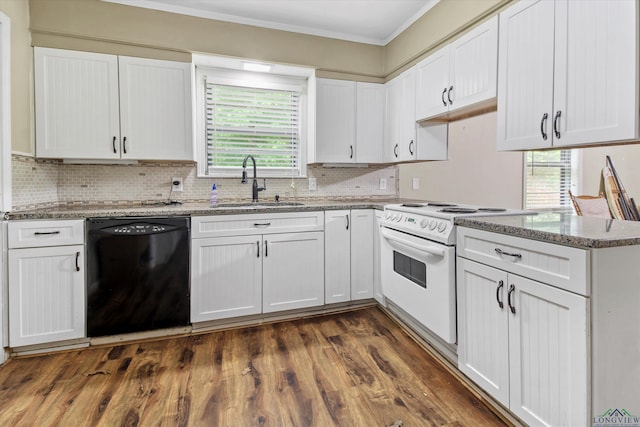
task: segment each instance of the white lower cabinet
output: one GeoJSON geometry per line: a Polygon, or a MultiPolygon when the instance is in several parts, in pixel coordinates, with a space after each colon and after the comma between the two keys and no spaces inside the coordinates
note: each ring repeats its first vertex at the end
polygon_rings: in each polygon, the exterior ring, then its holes
{"type": "MultiPolygon", "coordinates": [[[[488,233],[469,236],[459,227],[459,244],[477,237],[479,241],[495,243],[498,248],[508,249],[503,267],[498,268],[460,257],[457,262],[458,344],[458,368],[497,400],[529,425],[570,426],[583,426],[588,424],[588,352],[589,298],[509,272],[510,264],[527,264],[526,246],[519,246],[511,240],[508,246],[490,238],[488,233]]],[[[483,254],[482,248],[471,243],[459,252],[483,254]]],[[[537,254],[539,260],[546,255],[537,254]]]]}
{"type": "Polygon", "coordinates": [[[326,303],[333,303],[349,301],[351,297],[350,293],[351,287],[351,270],[350,259],[351,247],[350,214],[350,210],[325,211],[325,299],[326,303]]]}
{"type": "Polygon", "coordinates": [[[197,322],[262,313],[262,260],[260,256],[261,236],[240,236],[236,237],[228,237],[193,239],[191,256],[192,262],[191,277],[191,322],[197,322]]]}
{"type": "Polygon", "coordinates": [[[192,218],[191,292],[191,319],[194,323],[248,315],[311,307],[324,304],[324,253],[323,212],[300,213],[231,215],[192,218]]]}
{"type": "Polygon", "coordinates": [[[373,258],[374,296],[375,300],[384,307],[386,307],[386,301],[382,290],[381,269],[381,252],[380,229],[380,221],[383,215],[383,211],[376,209],[374,218],[373,247],[374,254],[373,258]]]}
{"type": "Polygon", "coordinates": [[[374,294],[374,211],[369,209],[326,211],[325,216],[325,303],[334,303],[360,299],[373,298],[374,294]]]}
{"type": "Polygon", "coordinates": [[[263,236],[263,312],[265,313],[324,305],[324,237],[322,232],[304,233],[278,234],[263,236]]]}
{"type": "Polygon", "coordinates": [[[85,337],[85,285],[83,220],[71,221],[24,221],[10,222],[8,229],[9,236],[8,263],[9,297],[9,346],[17,347],[69,340],[85,337]]]}

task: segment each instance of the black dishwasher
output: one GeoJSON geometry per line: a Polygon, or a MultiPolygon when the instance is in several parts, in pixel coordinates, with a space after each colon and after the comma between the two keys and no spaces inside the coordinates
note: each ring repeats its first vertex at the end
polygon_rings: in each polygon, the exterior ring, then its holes
{"type": "Polygon", "coordinates": [[[89,337],[95,337],[190,325],[189,278],[190,223],[188,217],[171,217],[167,218],[93,218],[87,220],[87,333],[89,337]]]}

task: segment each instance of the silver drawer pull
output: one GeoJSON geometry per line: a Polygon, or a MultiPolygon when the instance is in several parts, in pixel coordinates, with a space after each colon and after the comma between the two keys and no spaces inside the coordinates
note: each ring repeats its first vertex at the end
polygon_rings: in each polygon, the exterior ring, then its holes
{"type": "Polygon", "coordinates": [[[495,252],[500,255],[510,256],[513,257],[518,258],[522,258],[522,254],[518,253],[512,253],[506,252],[498,248],[495,248],[495,252]]]}
{"type": "Polygon", "coordinates": [[[254,227],[267,227],[271,225],[270,221],[269,223],[254,223],[254,227]]]}
{"type": "Polygon", "coordinates": [[[34,235],[55,235],[60,234],[60,231],[53,231],[49,232],[34,232],[34,235]]]}

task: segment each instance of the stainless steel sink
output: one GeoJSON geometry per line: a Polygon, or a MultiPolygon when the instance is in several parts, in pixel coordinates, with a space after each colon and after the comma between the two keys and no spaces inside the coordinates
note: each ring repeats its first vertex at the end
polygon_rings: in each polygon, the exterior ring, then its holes
{"type": "Polygon", "coordinates": [[[280,207],[284,207],[303,206],[305,203],[297,202],[260,202],[256,203],[248,202],[243,202],[239,203],[220,203],[211,207],[212,209],[237,208],[251,208],[256,209],[263,208],[280,207]]]}

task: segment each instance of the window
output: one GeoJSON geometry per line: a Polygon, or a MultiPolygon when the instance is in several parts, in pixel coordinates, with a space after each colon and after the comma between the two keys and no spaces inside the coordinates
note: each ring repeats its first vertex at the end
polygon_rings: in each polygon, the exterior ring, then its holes
{"type": "Polygon", "coordinates": [[[297,77],[287,77],[230,70],[198,68],[196,75],[198,80],[197,111],[199,121],[197,128],[202,142],[198,144],[199,174],[207,176],[239,176],[243,160],[248,155],[255,157],[260,177],[297,177],[306,175],[305,149],[306,79],[297,77]]]}
{"type": "Polygon", "coordinates": [[[525,163],[525,209],[546,209],[571,208],[571,203],[568,192],[575,180],[573,176],[575,168],[573,167],[574,157],[571,150],[554,150],[550,151],[532,151],[526,152],[525,163]]]}

